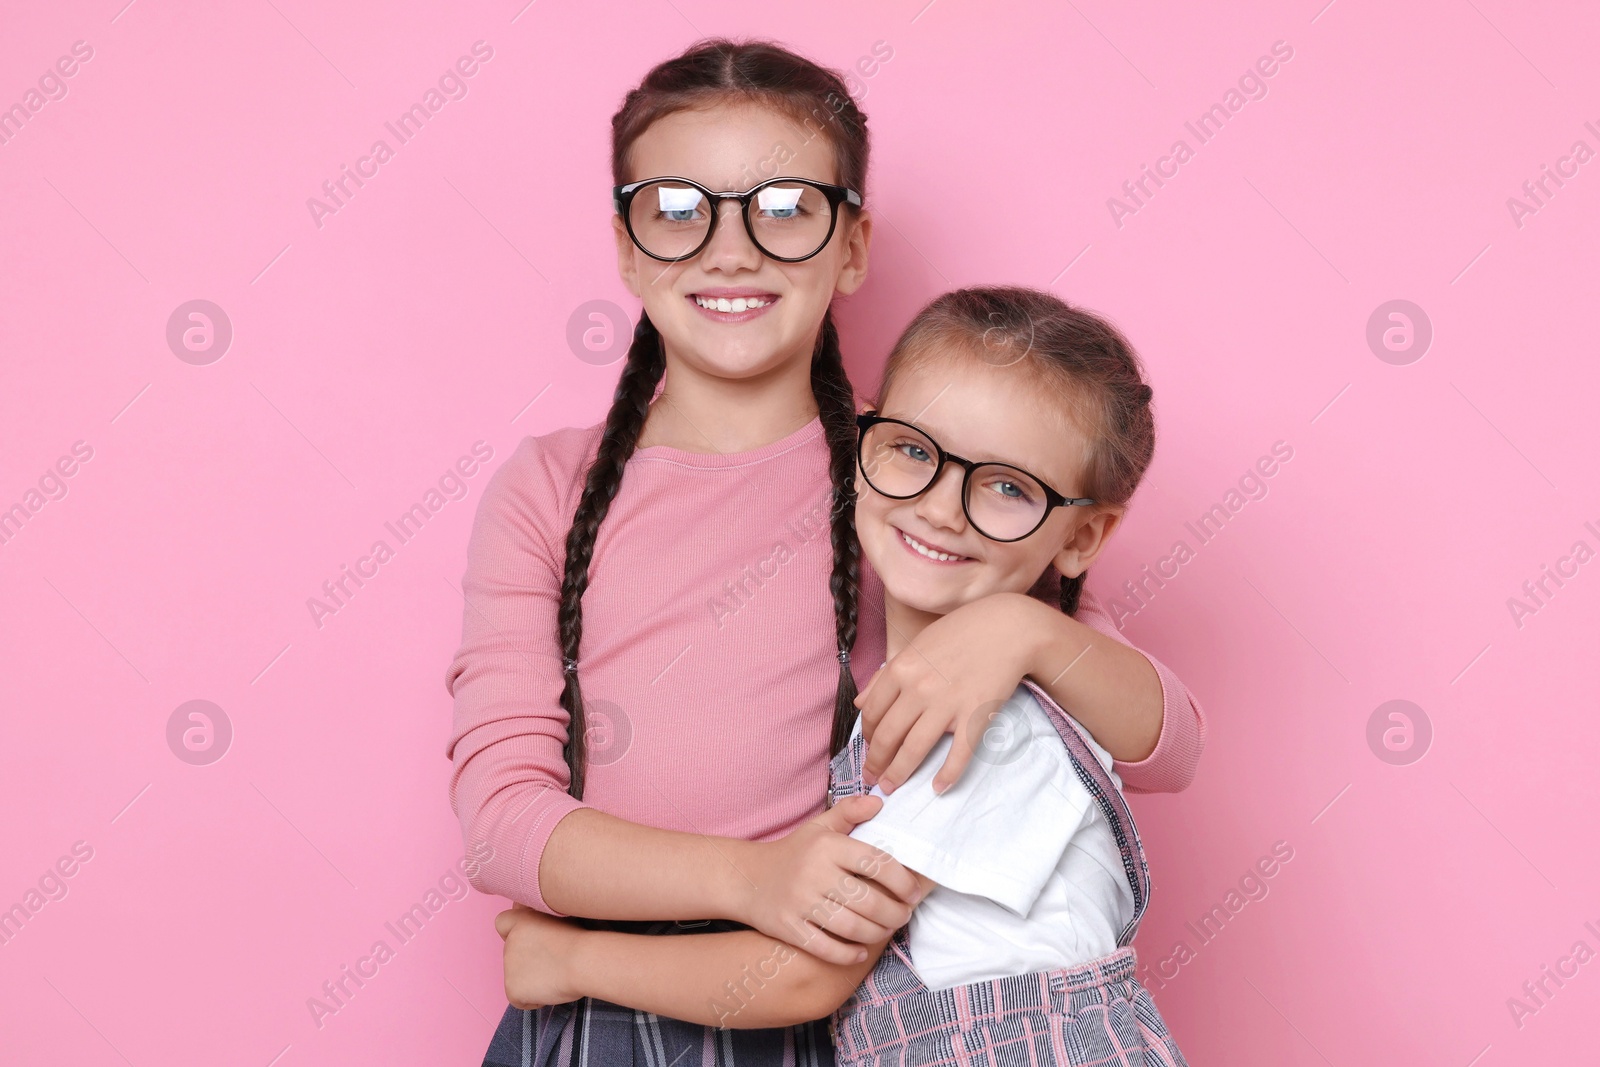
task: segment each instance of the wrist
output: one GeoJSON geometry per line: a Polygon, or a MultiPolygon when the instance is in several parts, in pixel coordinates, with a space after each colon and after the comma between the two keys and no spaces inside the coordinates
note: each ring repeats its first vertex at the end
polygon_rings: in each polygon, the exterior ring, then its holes
{"type": "Polygon", "coordinates": [[[999,593],[992,596],[1000,599],[996,605],[1005,628],[1012,638],[1005,644],[1014,654],[1013,664],[1019,676],[1030,677],[1042,684],[1061,671],[1067,663],[1054,663],[1061,649],[1064,629],[1076,625],[1074,620],[1039,599],[1024,593],[999,593]]]}
{"type": "Polygon", "coordinates": [[[566,930],[550,954],[550,964],[556,973],[552,976],[555,984],[563,993],[565,1002],[595,995],[588,982],[588,978],[597,972],[589,957],[596,937],[603,936],[600,932],[565,923],[566,930]]]}
{"type": "Polygon", "coordinates": [[[717,862],[712,869],[717,872],[710,885],[710,904],[713,912],[702,917],[726,919],[750,925],[759,880],[758,873],[764,843],[734,839],[725,842],[720,846],[727,862],[717,862]]]}

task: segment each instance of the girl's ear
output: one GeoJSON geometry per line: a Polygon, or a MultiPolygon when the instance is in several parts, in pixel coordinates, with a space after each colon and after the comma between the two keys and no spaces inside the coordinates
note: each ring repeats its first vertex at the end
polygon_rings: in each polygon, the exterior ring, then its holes
{"type": "Polygon", "coordinates": [[[626,227],[620,215],[613,213],[612,218],[614,233],[617,245],[618,267],[619,275],[631,293],[636,297],[642,298],[634,254],[634,245],[627,232],[626,227]]]}
{"type": "Polygon", "coordinates": [[[855,223],[849,229],[849,234],[846,240],[845,255],[836,285],[836,292],[840,295],[851,295],[864,283],[867,273],[873,220],[869,212],[862,208],[855,223]]]}
{"type": "Polygon", "coordinates": [[[1052,561],[1057,571],[1065,577],[1070,578],[1083,574],[1091,565],[1113,533],[1124,513],[1124,508],[1103,508],[1092,506],[1092,514],[1077,526],[1052,561]]]}

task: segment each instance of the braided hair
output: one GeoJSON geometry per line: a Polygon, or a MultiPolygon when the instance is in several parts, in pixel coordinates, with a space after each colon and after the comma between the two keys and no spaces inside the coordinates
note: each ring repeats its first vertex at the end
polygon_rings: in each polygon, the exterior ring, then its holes
{"type": "MultiPolygon", "coordinates": [[[[600,527],[617,492],[625,464],[635,450],[656,388],[665,371],[665,356],[659,333],[646,314],[641,313],[621,376],[618,382],[595,460],[588,470],[583,490],[566,541],[566,553],[557,623],[557,636],[565,665],[577,664],[582,634],[582,597],[587,588],[594,544],[600,527]]],[[[586,718],[576,669],[566,669],[561,702],[571,716],[564,755],[570,771],[569,794],[582,800],[586,762],[586,718]]]]}
{"type": "MultiPolygon", "coordinates": [[[[857,108],[840,76],[774,43],[711,38],[654,67],[626,98],[612,120],[612,168],[615,185],[629,181],[629,148],[650,125],[668,114],[721,101],[757,102],[781,110],[813,132],[825,135],[833,147],[838,182],[865,194],[869,146],[865,116],[857,108]]],[[[583,600],[597,534],[618,491],[626,463],[635,450],[657,388],[666,370],[661,334],[642,312],[605,423],[595,460],[589,468],[568,535],[557,619],[557,637],[565,667],[561,703],[570,716],[564,753],[570,774],[568,793],[582,800],[587,759],[585,706],[577,672],[583,625],[583,600]]],[[[830,754],[844,748],[854,722],[856,689],[848,658],[857,634],[860,551],[854,528],[855,409],[853,388],[845,372],[831,309],[823,318],[811,362],[811,383],[829,453],[832,488],[830,530],[833,558],[829,589],[834,605],[839,671],[830,754]]]]}
{"type": "Polygon", "coordinates": [[[834,604],[840,667],[829,753],[836,754],[847,744],[858,711],[853,702],[857,693],[848,657],[857,633],[860,548],[854,525],[856,442],[855,408],[852,387],[846,376],[831,311],[825,314],[812,367],[812,384],[829,453],[833,499],[830,511],[830,535],[833,557],[829,586],[834,604]]]}

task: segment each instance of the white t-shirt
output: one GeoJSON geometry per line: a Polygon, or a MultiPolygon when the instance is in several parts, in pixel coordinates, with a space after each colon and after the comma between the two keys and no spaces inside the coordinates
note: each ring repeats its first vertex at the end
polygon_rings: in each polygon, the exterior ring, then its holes
{"type": "MultiPolygon", "coordinates": [[[[953,739],[947,733],[909,779],[886,798],[877,784],[870,793],[885,798],[881,811],[850,834],[870,843],[938,883],[912,913],[908,933],[913,968],[929,990],[1090,962],[1116,951],[1118,935],[1133,918],[1134,900],[1117,843],[1103,812],[1077,776],[1068,753],[1044,709],[1025,686],[1020,685],[988,727],[985,741],[955,785],[939,796],[931,785],[949,750],[953,739]]],[[[1120,790],[1111,757],[1074,720],[1073,725],[1120,790]]]]}

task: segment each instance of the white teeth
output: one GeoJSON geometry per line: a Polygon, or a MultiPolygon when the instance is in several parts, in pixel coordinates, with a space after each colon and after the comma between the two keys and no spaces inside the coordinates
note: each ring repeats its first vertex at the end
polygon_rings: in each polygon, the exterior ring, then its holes
{"type": "Polygon", "coordinates": [[[738,297],[731,300],[724,298],[709,298],[696,295],[694,299],[699,306],[711,310],[728,313],[737,313],[756,308],[768,306],[769,301],[755,297],[738,297]]]}
{"type": "Polygon", "coordinates": [[[900,531],[902,538],[919,553],[930,558],[941,561],[951,561],[965,558],[960,556],[936,551],[910,537],[911,536],[900,531]]]}

